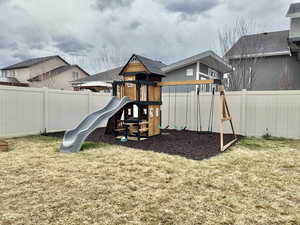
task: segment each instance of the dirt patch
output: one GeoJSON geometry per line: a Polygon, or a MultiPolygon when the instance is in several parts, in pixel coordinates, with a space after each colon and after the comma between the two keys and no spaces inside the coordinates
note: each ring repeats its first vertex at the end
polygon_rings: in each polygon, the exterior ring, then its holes
{"type": "MultiPolygon", "coordinates": [[[[220,138],[219,133],[205,134],[198,134],[197,132],[191,131],[163,130],[161,135],[158,135],[139,142],[135,141],[121,142],[120,140],[116,140],[112,135],[104,135],[105,128],[99,128],[92,133],[88,136],[87,141],[108,143],[109,144],[120,145],[132,148],[169,154],[182,156],[189,159],[199,160],[211,157],[221,153],[219,147],[220,138]]],[[[56,133],[50,133],[46,135],[48,136],[63,137],[64,132],[60,132],[56,133]]],[[[224,143],[226,143],[233,139],[233,135],[227,134],[224,137],[224,143]]]]}

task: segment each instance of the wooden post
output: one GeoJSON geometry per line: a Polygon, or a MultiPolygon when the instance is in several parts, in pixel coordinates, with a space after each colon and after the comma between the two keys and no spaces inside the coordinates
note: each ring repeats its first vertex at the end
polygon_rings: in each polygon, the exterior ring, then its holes
{"type": "Polygon", "coordinates": [[[237,139],[234,129],[231,115],[230,114],[229,109],[225,95],[225,90],[223,85],[219,85],[220,97],[220,150],[223,151],[224,151],[234,143],[238,140],[237,139]],[[234,139],[225,145],[224,144],[224,123],[225,121],[229,121],[230,123],[231,129],[234,136],[234,139]]]}

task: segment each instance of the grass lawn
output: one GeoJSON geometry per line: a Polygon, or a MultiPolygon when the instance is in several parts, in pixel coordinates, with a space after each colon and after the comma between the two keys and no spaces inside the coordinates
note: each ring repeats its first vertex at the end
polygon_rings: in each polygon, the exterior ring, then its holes
{"type": "Polygon", "coordinates": [[[32,136],[23,138],[9,139],[11,151],[0,154],[0,225],[19,224],[52,224],[81,224],[201,224],[281,224],[300,224],[300,141],[280,139],[245,139],[240,143],[226,152],[210,159],[199,161],[189,160],[182,157],[130,149],[124,147],[101,144],[85,144],[86,151],[74,154],[63,154],[57,152],[60,143],[59,139],[47,137],[32,136]]]}

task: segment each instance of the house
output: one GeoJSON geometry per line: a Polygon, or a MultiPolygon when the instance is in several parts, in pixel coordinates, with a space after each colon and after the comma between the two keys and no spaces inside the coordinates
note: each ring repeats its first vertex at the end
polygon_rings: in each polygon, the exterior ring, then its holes
{"type": "MultiPolygon", "coordinates": [[[[171,64],[167,65],[162,62],[157,60],[153,60],[139,55],[134,54],[140,62],[141,62],[155,74],[161,75],[163,81],[195,80],[214,79],[221,79],[224,73],[229,73],[232,69],[224,60],[212,51],[207,51],[191,57],[186,58],[171,64]]],[[[117,80],[121,78],[119,75],[121,72],[122,67],[118,67],[113,69],[105,71],[89,77],[78,80],[73,83],[74,88],[79,85],[86,84],[86,85],[92,82],[100,81],[105,82],[112,83],[112,81],[117,80]]],[[[192,91],[196,90],[197,86],[181,86],[176,88],[176,92],[181,92],[192,91]]],[[[205,85],[201,91],[210,91],[213,87],[210,85],[205,85]]],[[[169,87],[164,87],[162,91],[167,92],[169,91],[169,87]]],[[[171,88],[170,92],[174,92],[175,88],[171,88]]],[[[93,90],[97,90],[94,87],[93,90]]]]}
{"type": "Polygon", "coordinates": [[[235,90],[245,89],[254,90],[272,90],[295,89],[300,89],[300,56],[299,52],[300,42],[300,3],[290,5],[288,12],[286,16],[290,18],[290,30],[286,30],[273,32],[267,32],[243,36],[239,39],[225,55],[224,57],[234,69],[232,72],[232,89],[235,90]]]}
{"type": "Polygon", "coordinates": [[[24,86],[35,87],[46,87],[54,89],[69,90],[73,89],[70,83],[71,81],[90,76],[89,74],[77,65],[71,65],[58,55],[52,56],[37,58],[30,59],[5,67],[1,69],[1,75],[0,84],[3,85],[24,86]],[[13,80],[15,82],[10,82],[13,80]]]}
{"type": "MultiPolygon", "coordinates": [[[[161,68],[165,72],[165,76],[162,81],[169,81],[192,80],[220,79],[223,79],[223,75],[231,71],[232,69],[222,58],[212,51],[206,51],[201,53],[181,60],[161,68]]],[[[209,85],[197,86],[182,86],[176,87],[176,92],[194,91],[199,87],[201,91],[206,92],[212,90],[212,86],[210,83],[209,85]]],[[[163,92],[169,91],[166,86],[163,90],[163,92]]],[[[175,91],[175,89],[172,89],[171,92],[175,91]]]]}
{"type": "Polygon", "coordinates": [[[118,67],[113,69],[112,69],[102,72],[71,82],[74,89],[75,90],[82,90],[87,89],[96,92],[102,91],[106,92],[110,92],[112,88],[112,87],[111,83],[115,80],[121,79],[119,78],[119,74],[121,71],[122,67],[118,67]]]}

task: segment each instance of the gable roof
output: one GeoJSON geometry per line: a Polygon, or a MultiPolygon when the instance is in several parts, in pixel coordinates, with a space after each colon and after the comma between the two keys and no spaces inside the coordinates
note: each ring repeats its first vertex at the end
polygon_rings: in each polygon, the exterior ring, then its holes
{"type": "Polygon", "coordinates": [[[176,62],[167,66],[166,66],[161,69],[165,72],[170,72],[184,67],[195,63],[199,61],[204,64],[217,71],[222,73],[226,73],[231,71],[232,70],[231,66],[226,63],[222,58],[212,51],[206,51],[201,53],[187,58],[176,62]]]}
{"type": "Polygon", "coordinates": [[[51,56],[36,58],[29,59],[12,65],[2,68],[2,70],[18,69],[31,67],[31,66],[45,62],[54,58],[58,58],[65,62],[67,66],[68,65],[70,64],[64,60],[64,59],[57,55],[54,56],[51,56]]]}
{"type": "Polygon", "coordinates": [[[288,17],[299,16],[300,10],[300,2],[296,3],[294,3],[290,4],[288,11],[286,15],[288,17]]]}
{"type": "Polygon", "coordinates": [[[224,57],[229,59],[238,58],[256,57],[263,56],[287,55],[291,53],[290,52],[288,44],[289,30],[283,30],[285,31],[269,32],[242,36],[232,47],[225,55],[224,57]]]}
{"type": "Polygon", "coordinates": [[[90,76],[87,72],[77,65],[63,65],[65,66],[61,66],[54,69],[46,72],[42,74],[36,75],[38,76],[33,77],[27,81],[38,81],[40,77],[41,78],[44,75],[48,75],[52,76],[60,74],[66,71],[75,67],[76,67],[88,76],[90,76]]]}
{"type": "Polygon", "coordinates": [[[140,61],[149,72],[156,75],[165,76],[165,73],[160,69],[165,66],[167,65],[159,61],[153,60],[149,58],[135,54],[133,54],[125,65],[122,69],[119,74],[120,75],[122,74],[124,70],[127,66],[132,58],[135,57],[140,61]]]}
{"type": "Polygon", "coordinates": [[[120,77],[118,76],[121,71],[123,67],[122,65],[121,67],[117,67],[109,70],[98,73],[94,75],[92,75],[88,77],[76,80],[71,83],[84,83],[94,81],[104,81],[109,82],[115,80],[116,80],[120,77]]]}

